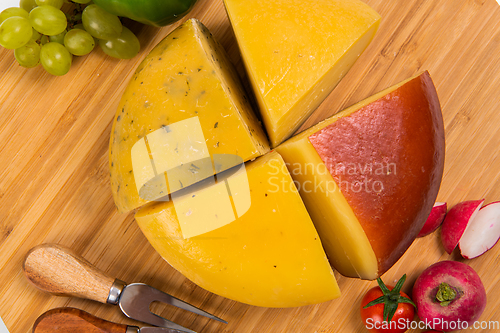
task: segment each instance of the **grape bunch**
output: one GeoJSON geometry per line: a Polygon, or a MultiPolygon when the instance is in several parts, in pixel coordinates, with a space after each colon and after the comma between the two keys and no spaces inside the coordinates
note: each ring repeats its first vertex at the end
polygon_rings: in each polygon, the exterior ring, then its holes
{"type": "Polygon", "coordinates": [[[73,56],[83,56],[91,52],[97,44],[107,55],[121,59],[130,59],[137,55],[140,49],[140,44],[137,38],[129,29],[125,27],[117,16],[111,14],[89,0],[73,0],[69,3],[73,8],[71,15],[62,11],[63,5],[68,4],[68,0],[20,0],[20,6],[8,8],[0,13],[0,45],[5,48],[14,50],[14,57],[20,65],[27,68],[32,68],[41,64],[48,73],[59,76],[66,74],[70,69],[73,56]]]}

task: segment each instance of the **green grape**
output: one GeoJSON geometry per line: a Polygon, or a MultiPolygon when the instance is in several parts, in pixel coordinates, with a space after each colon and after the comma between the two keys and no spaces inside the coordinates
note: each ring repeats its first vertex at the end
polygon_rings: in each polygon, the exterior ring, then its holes
{"type": "Polygon", "coordinates": [[[19,6],[23,9],[29,13],[30,11],[36,7],[37,7],[35,0],[20,0],[20,4],[19,6]]]}
{"type": "Polygon", "coordinates": [[[32,35],[32,28],[28,19],[23,17],[15,16],[5,19],[0,26],[0,45],[8,49],[15,49],[20,47],[24,45],[31,39],[32,35]]]}
{"type": "Polygon", "coordinates": [[[82,56],[87,54],[91,52],[95,47],[95,43],[94,39],[87,31],[79,29],[71,29],[66,35],[64,39],[64,44],[70,53],[77,56],[82,56]]]}
{"type": "Polygon", "coordinates": [[[27,44],[19,48],[15,49],[14,54],[16,59],[20,65],[27,68],[31,68],[37,66],[40,62],[40,49],[41,49],[40,45],[33,40],[30,40],[27,44]]]}
{"type": "Polygon", "coordinates": [[[51,36],[49,36],[49,40],[52,42],[56,42],[60,44],[64,45],[64,39],[67,32],[65,29],[63,32],[57,35],[51,36]]]}
{"type": "Polygon", "coordinates": [[[27,19],[29,18],[29,13],[25,10],[21,8],[17,7],[12,7],[4,10],[0,13],[0,24],[6,19],[12,17],[18,16],[23,17],[27,19]]]}
{"type": "MultiPolygon", "coordinates": [[[[85,28],[81,22],[80,24],[76,24],[74,27],[74,29],[78,29],[86,31],[85,28]]],[[[99,40],[100,39],[95,38],[97,37],[92,36],[94,40],[94,44],[97,45],[99,40]]]]}
{"type": "Polygon", "coordinates": [[[68,72],[71,66],[72,60],[72,56],[66,48],[62,45],[58,43],[53,42],[49,42],[41,47],[40,56],[40,61],[42,65],[46,71],[53,75],[59,76],[64,75],[68,72]]]}
{"type": "Polygon", "coordinates": [[[130,59],[134,57],[139,53],[140,49],[140,43],[137,37],[127,28],[123,26],[123,30],[120,37],[114,39],[106,40],[99,40],[99,44],[102,50],[108,55],[116,58],[123,59],[130,59]]]}
{"type": "Polygon", "coordinates": [[[31,40],[37,41],[38,40],[43,36],[37,31],[33,28],[32,29],[32,33],[33,31],[32,35],[31,40]]]}
{"type": "Polygon", "coordinates": [[[75,3],[83,4],[87,4],[91,2],[93,0],[71,0],[75,3]]]}
{"type": "Polygon", "coordinates": [[[50,36],[42,35],[41,34],[40,43],[42,45],[44,45],[50,42],[49,37],[50,36]]]}
{"type": "Polygon", "coordinates": [[[58,9],[60,9],[61,8],[63,4],[63,0],[35,0],[35,1],[38,6],[47,5],[52,6],[58,9]]]}
{"type": "Polygon", "coordinates": [[[122,31],[122,24],[117,16],[109,13],[100,7],[94,4],[87,6],[84,10],[82,14],[82,22],[86,31],[90,33],[93,36],[99,39],[107,39],[105,40],[113,39],[119,37],[122,31]]]}
{"type": "Polygon", "coordinates": [[[35,8],[31,11],[29,15],[30,21],[33,27],[39,32],[45,35],[51,36],[60,34],[66,29],[67,25],[67,19],[65,15],[61,10],[51,6],[44,5],[35,8]]]}

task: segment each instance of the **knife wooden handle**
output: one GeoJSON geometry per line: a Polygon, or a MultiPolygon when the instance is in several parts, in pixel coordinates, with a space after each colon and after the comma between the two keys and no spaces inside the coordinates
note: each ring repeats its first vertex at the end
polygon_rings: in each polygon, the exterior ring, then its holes
{"type": "Polygon", "coordinates": [[[114,323],[98,318],[84,311],[74,308],[57,308],[48,311],[41,315],[36,321],[33,327],[33,333],[49,333],[53,332],[68,333],[126,333],[128,326],[114,323]]]}
{"type": "Polygon", "coordinates": [[[42,244],[30,250],[27,255],[23,264],[23,270],[28,280],[38,288],[42,290],[53,294],[65,296],[74,296],[94,300],[106,304],[110,290],[115,279],[107,275],[95,267],[82,257],[76,254],[71,250],[56,244],[42,244]]]}

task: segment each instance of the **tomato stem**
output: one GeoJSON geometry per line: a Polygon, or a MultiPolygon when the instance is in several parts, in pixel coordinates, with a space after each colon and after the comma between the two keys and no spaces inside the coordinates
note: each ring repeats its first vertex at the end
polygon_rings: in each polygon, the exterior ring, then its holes
{"type": "Polygon", "coordinates": [[[411,304],[416,308],[415,303],[408,298],[401,295],[400,292],[403,285],[406,279],[406,274],[404,274],[393,289],[391,290],[384,284],[381,278],[377,278],[377,282],[379,286],[382,291],[383,295],[376,299],[370,302],[362,308],[366,309],[371,306],[378,304],[384,304],[383,315],[383,319],[389,322],[393,317],[398,307],[398,303],[407,303],[411,304]]]}

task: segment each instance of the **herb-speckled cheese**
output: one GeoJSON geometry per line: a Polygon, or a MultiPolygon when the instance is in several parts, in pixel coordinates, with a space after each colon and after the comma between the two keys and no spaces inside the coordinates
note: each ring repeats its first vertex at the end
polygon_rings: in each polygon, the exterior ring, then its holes
{"type": "MultiPolygon", "coordinates": [[[[207,148],[206,156],[217,154],[234,154],[246,161],[266,153],[269,149],[268,141],[248,102],[238,78],[222,47],[216,42],[208,30],[197,19],[190,19],[176,29],[157,45],[139,66],[125,91],[118,108],[112,130],[110,142],[110,168],[112,189],[116,206],[120,212],[127,212],[148,202],[139,196],[135,180],[131,152],[134,145],[139,142],[136,148],[136,164],[145,166],[152,163],[149,159],[154,152],[148,151],[146,145],[142,143],[149,134],[173,124],[190,119],[199,121],[205,141],[201,144],[207,148]]],[[[187,128],[185,135],[189,135],[191,131],[187,128]]],[[[179,154],[187,153],[190,147],[179,154]]]]}

